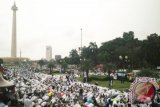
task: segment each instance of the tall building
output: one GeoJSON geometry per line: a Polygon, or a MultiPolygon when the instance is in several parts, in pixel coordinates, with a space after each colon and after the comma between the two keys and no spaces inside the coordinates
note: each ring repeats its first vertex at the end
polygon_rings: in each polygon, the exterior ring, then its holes
{"type": "Polygon", "coordinates": [[[12,29],[12,35],[11,48],[11,57],[15,57],[13,58],[17,57],[17,47],[16,34],[16,12],[18,8],[17,7],[15,3],[14,4],[11,9],[13,10],[13,16],[12,29]]]}
{"type": "Polygon", "coordinates": [[[52,47],[50,46],[46,46],[46,60],[49,61],[52,59],[52,47]]]}

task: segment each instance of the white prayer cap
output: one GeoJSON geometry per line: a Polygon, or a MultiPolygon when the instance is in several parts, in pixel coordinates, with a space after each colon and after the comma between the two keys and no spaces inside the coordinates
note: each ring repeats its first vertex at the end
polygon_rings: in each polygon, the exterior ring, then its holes
{"type": "Polygon", "coordinates": [[[42,103],[42,99],[38,99],[38,104],[41,104],[42,103]]]}
{"type": "Polygon", "coordinates": [[[42,103],[41,104],[42,107],[46,106],[47,102],[44,102],[42,103]]]}
{"type": "Polygon", "coordinates": [[[36,105],[34,104],[36,103],[32,102],[32,106],[36,105]]]}
{"type": "Polygon", "coordinates": [[[76,104],[72,107],[82,107],[78,104],[76,104]]]}
{"type": "Polygon", "coordinates": [[[54,103],[56,102],[56,99],[54,98],[52,98],[51,102],[54,103]]]}
{"type": "Polygon", "coordinates": [[[38,107],[42,107],[39,105],[35,106],[38,107]]]}
{"type": "Polygon", "coordinates": [[[30,99],[33,101],[34,101],[38,98],[35,96],[34,96],[30,99]]]}
{"type": "Polygon", "coordinates": [[[19,89],[22,91],[24,91],[26,89],[23,87],[19,89]]]}
{"type": "Polygon", "coordinates": [[[87,106],[90,107],[94,107],[94,104],[91,103],[87,106]]]}
{"type": "Polygon", "coordinates": [[[64,100],[66,98],[66,94],[65,93],[62,97],[64,100]]]}
{"type": "Polygon", "coordinates": [[[49,97],[45,95],[46,96],[44,96],[41,98],[46,101],[50,98],[49,97]]]}

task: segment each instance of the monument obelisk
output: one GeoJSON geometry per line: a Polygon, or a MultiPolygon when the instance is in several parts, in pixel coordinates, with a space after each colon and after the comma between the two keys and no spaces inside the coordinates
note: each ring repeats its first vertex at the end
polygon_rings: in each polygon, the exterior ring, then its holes
{"type": "Polygon", "coordinates": [[[3,58],[0,57],[1,60],[2,58],[5,63],[13,63],[23,61],[29,60],[29,58],[23,57],[21,57],[21,51],[20,53],[20,57],[17,57],[17,37],[16,32],[17,34],[16,29],[17,31],[16,26],[16,12],[18,9],[15,3],[14,4],[11,9],[13,10],[13,17],[12,21],[13,19],[12,26],[12,33],[11,48],[11,57],[1,57],[3,58]]]}
{"type": "Polygon", "coordinates": [[[17,40],[16,35],[16,12],[18,8],[17,9],[15,2],[11,9],[13,10],[13,16],[12,29],[12,35],[11,48],[11,57],[15,57],[13,58],[17,57],[17,43],[16,38],[17,40]]]}

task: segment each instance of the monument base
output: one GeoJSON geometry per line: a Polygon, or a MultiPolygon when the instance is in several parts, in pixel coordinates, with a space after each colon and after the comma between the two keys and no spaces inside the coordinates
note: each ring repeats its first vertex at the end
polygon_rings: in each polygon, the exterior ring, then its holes
{"type": "Polygon", "coordinates": [[[28,61],[29,59],[30,58],[18,57],[1,57],[0,59],[3,59],[3,62],[6,63],[11,63],[23,61],[28,61]]]}

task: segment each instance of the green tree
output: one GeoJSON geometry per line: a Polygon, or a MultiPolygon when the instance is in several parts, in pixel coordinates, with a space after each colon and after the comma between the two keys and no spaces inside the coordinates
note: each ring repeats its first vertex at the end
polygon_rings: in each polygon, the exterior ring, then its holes
{"type": "Polygon", "coordinates": [[[99,62],[111,63],[117,65],[118,68],[119,66],[120,61],[119,57],[120,55],[123,56],[128,56],[127,67],[138,68],[143,64],[140,64],[141,61],[139,55],[141,53],[139,53],[141,46],[141,41],[140,41],[136,38],[134,38],[134,32],[130,31],[131,32],[126,32],[123,34],[123,38],[120,38],[120,37],[107,42],[102,43],[102,45],[99,49],[98,57],[100,61],[99,62]]]}
{"type": "Polygon", "coordinates": [[[123,39],[126,41],[130,41],[134,40],[134,32],[132,31],[128,31],[130,32],[124,32],[123,35],[123,39]]]}
{"type": "Polygon", "coordinates": [[[45,64],[45,60],[42,59],[38,61],[39,66],[40,65],[42,71],[43,64],[44,66],[45,64]]]}
{"type": "Polygon", "coordinates": [[[141,77],[149,77],[156,78],[160,78],[160,72],[156,70],[148,69],[144,69],[138,73],[138,76],[141,77]]]}
{"type": "Polygon", "coordinates": [[[60,60],[61,68],[61,69],[63,73],[66,72],[67,66],[68,68],[68,62],[67,64],[68,60],[67,62],[68,58],[66,56],[65,58],[60,60]]]}
{"type": "Polygon", "coordinates": [[[98,63],[98,47],[96,43],[94,42],[90,42],[89,46],[87,47],[83,47],[81,51],[81,69],[83,72],[83,76],[84,78],[84,73],[86,73],[87,79],[87,81],[89,77],[88,73],[89,75],[89,70],[94,69],[94,68],[98,63]]]}
{"type": "Polygon", "coordinates": [[[96,43],[94,42],[90,42],[89,46],[88,47],[84,47],[82,48],[81,59],[85,59],[90,61],[92,68],[96,66],[98,63],[98,47],[96,43]]]}
{"type": "Polygon", "coordinates": [[[2,63],[3,65],[3,59],[0,59],[0,67],[1,65],[2,63]]]}
{"type": "Polygon", "coordinates": [[[155,33],[148,36],[146,40],[138,40],[138,39],[134,37],[134,32],[132,31],[128,31],[130,32],[124,32],[122,36],[109,41],[103,42],[101,46],[98,48],[95,42],[91,42],[88,47],[84,46],[81,50],[80,60],[81,59],[85,59],[89,61],[91,67],[89,68],[94,68],[96,64],[104,64],[102,65],[111,64],[116,65],[116,68],[121,68],[120,63],[122,63],[124,68],[129,69],[141,69],[145,67],[155,68],[158,66],[160,66],[160,36],[157,36],[159,35],[155,33]],[[119,56],[127,56],[128,58],[128,59],[123,61],[123,64],[119,58],[119,56]]]}
{"type": "Polygon", "coordinates": [[[49,74],[51,74],[53,70],[53,69],[55,66],[55,61],[51,60],[50,60],[47,66],[48,66],[49,70],[49,74]]]}
{"type": "Polygon", "coordinates": [[[147,60],[146,61],[150,66],[151,68],[155,68],[160,65],[160,36],[157,36],[159,35],[155,33],[153,34],[152,34],[146,38],[148,39],[143,41],[142,49],[141,53],[142,53],[143,60],[147,60]]]}
{"type": "Polygon", "coordinates": [[[71,50],[69,57],[69,62],[70,64],[74,64],[78,66],[80,63],[80,56],[78,54],[77,50],[73,49],[74,50],[71,50]]]}
{"type": "Polygon", "coordinates": [[[88,74],[90,69],[96,66],[94,64],[94,60],[93,56],[96,56],[93,54],[95,50],[95,43],[89,43],[91,44],[87,47],[83,47],[81,51],[81,58],[80,56],[81,60],[81,70],[83,74],[83,80],[84,78],[84,74],[86,74],[87,78],[88,81],[89,75],[88,74]]]}
{"type": "Polygon", "coordinates": [[[94,67],[98,64],[98,47],[96,43],[97,42],[90,42],[89,47],[88,45],[88,49],[89,53],[88,52],[89,56],[88,54],[89,58],[90,62],[91,62],[91,66],[94,67]]]}
{"type": "Polygon", "coordinates": [[[82,59],[81,62],[81,69],[83,72],[83,80],[84,78],[84,73],[86,73],[86,78],[88,81],[89,75],[89,71],[91,68],[91,61],[87,59],[82,59]]]}

